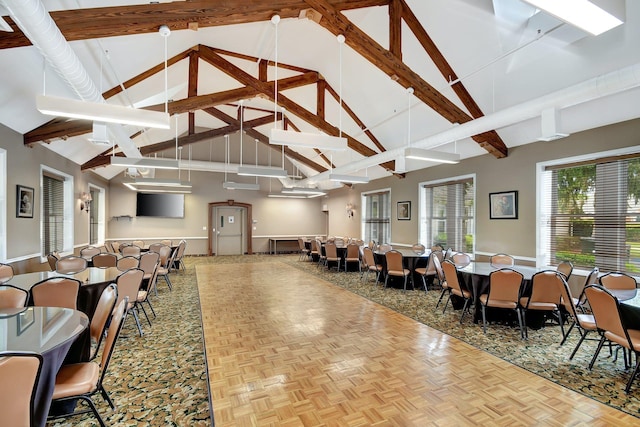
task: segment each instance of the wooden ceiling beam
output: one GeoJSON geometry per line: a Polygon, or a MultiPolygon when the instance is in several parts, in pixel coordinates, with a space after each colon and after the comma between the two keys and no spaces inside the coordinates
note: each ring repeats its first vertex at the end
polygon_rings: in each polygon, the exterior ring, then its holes
{"type": "MultiPolygon", "coordinates": [[[[275,0],[229,1],[194,0],[190,1],[110,7],[102,7],[70,10],[50,11],[51,16],[66,39],[72,41],[152,33],[157,33],[160,25],[167,25],[172,31],[268,21],[276,13],[283,18],[296,18],[300,16],[301,11],[309,7],[303,0],[275,0]]],[[[32,45],[10,17],[4,17],[14,32],[0,32],[0,49],[22,47],[32,45]]],[[[375,6],[383,6],[388,4],[389,0],[329,0],[330,4],[339,10],[347,10],[375,6]]]]}

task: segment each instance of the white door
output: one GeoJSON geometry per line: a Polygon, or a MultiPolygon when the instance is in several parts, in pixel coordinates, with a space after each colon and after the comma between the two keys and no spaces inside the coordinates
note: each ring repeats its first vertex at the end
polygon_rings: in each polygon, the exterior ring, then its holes
{"type": "Polygon", "coordinates": [[[246,208],[240,207],[216,207],[214,210],[214,221],[216,232],[216,255],[240,255],[244,254],[246,245],[245,227],[246,219],[246,208]]]}

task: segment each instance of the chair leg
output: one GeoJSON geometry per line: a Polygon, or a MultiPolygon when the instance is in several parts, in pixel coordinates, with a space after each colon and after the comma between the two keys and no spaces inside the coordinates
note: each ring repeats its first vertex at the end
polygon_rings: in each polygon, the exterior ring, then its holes
{"type": "Polygon", "coordinates": [[[606,338],[602,335],[597,347],[596,351],[595,351],[591,361],[588,367],[589,370],[591,370],[604,343],[606,338]]]}
{"type": "Polygon", "coordinates": [[[445,305],[443,309],[443,314],[445,313],[446,309],[451,298],[451,293],[449,293],[448,297],[445,303],[445,305]]]}
{"type": "Polygon", "coordinates": [[[143,332],[139,321],[139,318],[136,307],[135,306],[130,310],[133,312],[134,318],[135,321],[140,335],[141,337],[143,336],[143,332]]]}
{"type": "Polygon", "coordinates": [[[471,300],[470,298],[466,298],[464,303],[463,308],[459,323],[462,324],[463,319],[465,315],[469,309],[470,304],[471,300]]]}
{"type": "Polygon", "coordinates": [[[636,363],[635,368],[629,379],[624,392],[628,393],[631,387],[632,383],[634,379],[637,374],[640,367],[640,357],[638,357],[638,353],[634,353],[636,354],[636,363]]]}
{"type": "Polygon", "coordinates": [[[486,309],[484,304],[481,304],[481,309],[483,321],[483,331],[485,335],[486,333],[486,323],[487,325],[486,316],[486,309]]]}
{"type": "Polygon", "coordinates": [[[523,327],[524,334],[523,332],[523,339],[526,340],[528,339],[528,330],[526,320],[526,310],[521,310],[521,314],[523,327]]]}
{"type": "Polygon", "coordinates": [[[404,277],[403,292],[407,293],[406,292],[407,278],[409,276],[405,275],[404,277]]]}
{"type": "Polygon", "coordinates": [[[84,400],[88,404],[91,409],[91,410],[97,419],[100,426],[102,427],[106,427],[106,426],[95,405],[91,398],[87,396],[79,396],[79,399],[84,400]]]}
{"type": "Polygon", "coordinates": [[[172,290],[172,285],[170,280],[168,274],[166,274],[162,276],[164,279],[169,289],[172,290]]]}
{"type": "Polygon", "coordinates": [[[570,326],[563,338],[563,339],[560,344],[562,346],[566,341],[570,333],[574,327],[576,323],[575,324],[575,320],[570,326]]]}
{"type": "Polygon", "coordinates": [[[581,335],[581,337],[578,342],[576,346],[570,356],[569,360],[572,360],[574,356],[578,350],[585,339],[589,331],[581,331],[579,328],[579,331],[581,335]]]}
{"type": "Polygon", "coordinates": [[[102,384],[100,386],[100,392],[104,399],[112,409],[114,411],[118,410],[116,406],[110,397],[108,393],[102,384]]]}
{"type": "Polygon", "coordinates": [[[423,285],[425,292],[425,294],[428,290],[426,282],[425,277],[424,275],[421,275],[421,280],[422,278],[423,285]]]}
{"type": "Polygon", "coordinates": [[[154,317],[154,319],[157,318],[155,311],[151,303],[150,302],[150,301],[147,297],[146,301],[149,306],[154,317]]]}
{"type": "Polygon", "coordinates": [[[387,284],[389,276],[389,274],[387,274],[385,278],[384,286],[385,290],[387,288],[387,284]]]}
{"type": "Polygon", "coordinates": [[[521,339],[525,340],[525,325],[522,311],[518,306],[516,309],[516,313],[518,318],[521,336],[521,339]]]}
{"type": "Polygon", "coordinates": [[[443,288],[442,290],[439,298],[435,308],[437,309],[443,298],[447,290],[447,288],[443,288]]]}
{"type": "Polygon", "coordinates": [[[147,316],[146,310],[145,310],[143,305],[141,304],[136,304],[137,308],[139,306],[142,310],[144,315],[147,320],[150,327],[152,326],[148,314],[147,316]]]}

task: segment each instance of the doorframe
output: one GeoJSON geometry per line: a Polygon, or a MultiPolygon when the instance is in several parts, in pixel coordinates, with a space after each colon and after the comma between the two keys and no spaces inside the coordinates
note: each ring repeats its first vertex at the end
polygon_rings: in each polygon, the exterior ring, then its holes
{"type": "Polygon", "coordinates": [[[247,238],[247,254],[252,255],[252,231],[253,227],[252,214],[252,204],[237,202],[231,199],[224,202],[212,202],[208,204],[208,255],[211,256],[215,255],[212,250],[213,240],[212,232],[213,228],[212,217],[214,212],[217,207],[238,207],[245,208],[247,212],[247,220],[245,225],[246,229],[245,231],[247,238]]]}

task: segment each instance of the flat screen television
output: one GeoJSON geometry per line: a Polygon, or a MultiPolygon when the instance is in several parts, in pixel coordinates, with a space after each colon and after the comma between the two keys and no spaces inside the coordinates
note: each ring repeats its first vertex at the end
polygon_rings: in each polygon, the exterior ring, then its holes
{"type": "Polygon", "coordinates": [[[177,218],[184,218],[184,194],[150,193],[141,193],[137,193],[136,208],[136,216],[141,217],[154,217],[177,218]]]}

